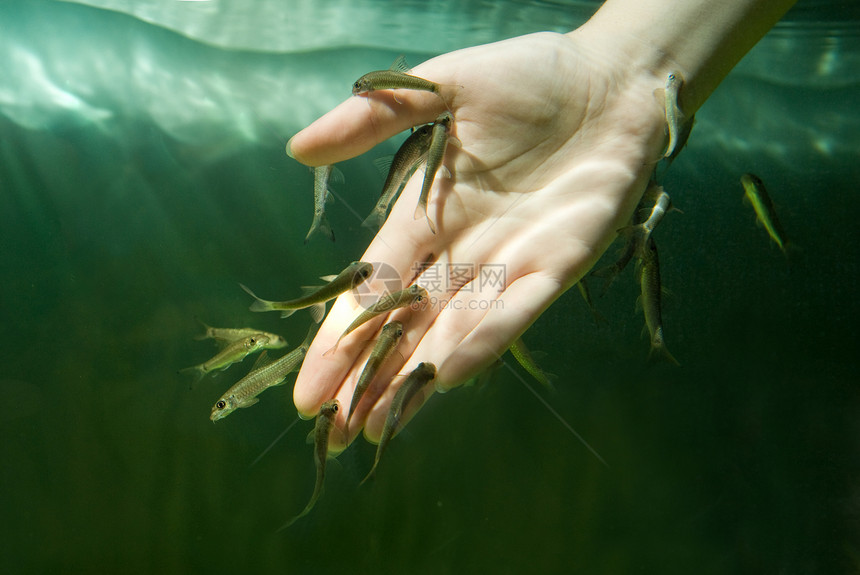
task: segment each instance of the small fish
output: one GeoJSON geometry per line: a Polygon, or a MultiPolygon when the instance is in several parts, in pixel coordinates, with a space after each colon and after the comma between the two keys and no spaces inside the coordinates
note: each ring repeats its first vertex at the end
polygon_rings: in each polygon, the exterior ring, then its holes
{"type": "Polygon", "coordinates": [[[318,328],[318,324],[312,324],[307,336],[300,346],[273,362],[254,369],[225,392],[214,405],[211,410],[210,419],[214,422],[224,418],[237,409],[249,407],[259,401],[257,396],[268,388],[281,385],[289,374],[300,367],[318,328]]]}
{"type": "Polygon", "coordinates": [[[228,344],[212,358],[200,364],[180,370],[181,373],[190,373],[195,374],[195,382],[199,381],[203,376],[212,371],[217,370],[224,370],[234,363],[241,361],[248,355],[264,349],[269,344],[269,337],[262,333],[256,333],[228,344]]]}
{"type": "Polygon", "coordinates": [[[654,199],[654,204],[647,219],[642,223],[621,228],[618,233],[634,243],[634,252],[640,257],[647,248],[648,242],[653,231],[662,220],[664,215],[672,209],[671,199],[661,186],[653,183],[646,191],[643,199],[649,200],[654,199]]]}
{"type": "Polygon", "coordinates": [[[610,286],[635,255],[639,258],[646,248],[648,238],[665,213],[673,209],[669,197],[658,184],[652,181],[639,203],[630,224],[618,230],[619,237],[623,238],[625,242],[619,257],[615,263],[591,272],[593,276],[603,278],[604,282],[600,295],[604,296],[610,286]],[[655,203],[650,209],[646,207],[651,200],[655,203]]]}
{"type": "Polygon", "coordinates": [[[640,284],[641,295],[636,304],[641,304],[645,317],[647,327],[650,333],[651,345],[649,357],[656,351],[667,360],[676,365],[680,365],[665,346],[661,313],[661,301],[662,289],[660,275],[659,262],[656,245],[653,238],[649,238],[639,263],[637,271],[637,280],[640,284]]]}
{"type": "MultiPolygon", "coordinates": [[[[314,217],[309,231],[303,243],[307,243],[314,233],[321,231],[327,235],[331,241],[335,241],[334,234],[329,224],[325,214],[325,205],[330,193],[328,186],[329,180],[332,175],[334,169],[334,165],[325,165],[313,168],[314,176],[314,217]]],[[[334,172],[336,175],[340,172],[334,172]]]]}
{"type": "Polygon", "coordinates": [[[249,288],[240,283],[241,288],[256,300],[250,307],[250,311],[259,312],[281,310],[281,317],[284,318],[289,316],[297,310],[310,307],[312,316],[315,322],[319,323],[324,315],[326,302],[354,288],[362,283],[372,275],[373,267],[372,263],[358,262],[353,262],[336,276],[327,276],[322,278],[330,283],[318,288],[305,288],[307,292],[304,296],[289,301],[272,301],[264,300],[255,295],[249,288]]]}
{"type": "Polygon", "coordinates": [[[279,335],[248,327],[244,328],[219,328],[210,326],[199,320],[204,329],[204,333],[194,338],[199,340],[208,339],[213,339],[222,343],[229,343],[257,334],[261,334],[267,336],[269,340],[264,349],[277,349],[286,347],[287,341],[279,335]]]}
{"type": "Polygon", "coordinates": [[[394,351],[403,334],[403,324],[398,321],[393,321],[384,325],[380,336],[374,346],[356,385],[350,405],[345,425],[345,429],[348,437],[350,420],[363,395],[369,386],[380,367],[394,351]]]}
{"type": "Polygon", "coordinates": [[[422,189],[414,215],[414,219],[426,218],[431,231],[435,234],[437,229],[427,213],[427,207],[430,190],[434,182],[436,173],[442,165],[449,138],[450,128],[454,117],[448,112],[443,112],[433,124],[431,140],[428,152],[422,189]]]}
{"type": "Polygon", "coordinates": [[[336,350],[341,340],[347,335],[371,319],[383,313],[389,312],[407,306],[417,306],[429,299],[429,295],[426,289],[418,285],[413,285],[405,289],[383,296],[373,304],[362,312],[346,329],[341,335],[333,348],[328,351],[324,355],[331,353],[336,350]]]}
{"type": "Polygon", "coordinates": [[[442,86],[433,82],[409,74],[410,70],[406,62],[405,56],[401,55],[394,62],[389,69],[369,72],[354,82],[352,89],[352,95],[358,95],[382,89],[407,89],[433,92],[441,97],[442,86]]]}
{"type": "Polygon", "coordinates": [[[412,175],[426,158],[430,144],[432,132],[432,123],[416,128],[398,149],[391,162],[381,196],[374,209],[361,225],[373,229],[379,229],[384,222],[390,206],[405,186],[412,175]]]}
{"type": "Polygon", "coordinates": [[[543,371],[537,364],[521,337],[511,344],[509,350],[520,365],[533,377],[546,388],[550,390],[555,390],[551,380],[552,376],[543,371]]]}
{"type": "Polygon", "coordinates": [[[581,278],[579,282],[576,284],[581,296],[590,310],[596,325],[598,325],[605,320],[604,316],[597,310],[594,304],[588,287],[585,278],[581,278]]]}
{"type": "Polygon", "coordinates": [[[665,112],[669,136],[669,142],[666,150],[664,154],[664,159],[673,155],[682,127],[685,122],[684,114],[679,107],[678,98],[679,92],[684,82],[679,72],[673,72],[668,75],[664,90],[665,112]]]}
{"type": "Polygon", "coordinates": [[[337,399],[332,399],[323,403],[317,416],[314,429],[312,432],[314,444],[314,455],[316,470],[316,480],[314,489],[310,499],[303,511],[291,519],[277,531],[280,531],[289,527],[296,521],[311,511],[323,491],[328,450],[329,437],[334,425],[340,405],[337,399]]]}
{"type": "Polygon", "coordinates": [[[600,297],[604,296],[610,286],[627,265],[635,254],[636,248],[635,244],[632,240],[628,238],[625,243],[618,258],[614,263],[591,272],[591,275],[605,280],[601,289],[600,297]]]}
{"type": "Polygon", "coordinates": [[[769,196],[761,179],[750,173],[745,173],[741,178],[741,184],[743,185],[745,193],[745,200],[751,203],[756,215],[758,221],[765,229],[770,237],[784,254],[786,253],[786,246],[787,242],[785,234],[777,218],[773,204],[769,196]]]}
{"type": "Polygon", "coordinates": [[[372,477],[384,451],[398,429],[404,411],[412,399],[431,381],[436,377],[436,368],[434,364],[427,362],[422,362],[408,375],[395,394],[388,412],[377,449],[373,465],[366,477],[362,480],[362,484],[372,477]]]}

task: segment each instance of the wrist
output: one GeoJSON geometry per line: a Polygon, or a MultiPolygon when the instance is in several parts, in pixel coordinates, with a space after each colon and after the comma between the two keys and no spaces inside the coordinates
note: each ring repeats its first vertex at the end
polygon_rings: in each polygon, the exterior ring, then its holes
{"type": "Polygon", "coordinates": [[[694,114],[733,67],[797,0],[735,0],[720,2],[709,0],[607,0],[593,17],[571,35],[599,51],[610,61],[620,64],[626,69],[625,73],[653,75],[658,82],[664,82],[670,72],[680,72],[685,84],[680,95],[680,106],[688,116],[694,114]]]}

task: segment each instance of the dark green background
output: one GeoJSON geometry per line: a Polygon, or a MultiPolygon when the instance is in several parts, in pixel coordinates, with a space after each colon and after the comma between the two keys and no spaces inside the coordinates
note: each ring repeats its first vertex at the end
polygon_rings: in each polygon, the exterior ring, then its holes
{"type": "MultiPolygon", "coordinates": [[[[256,325],[300,342],[307,327],[306,314],[287,319],[249,313],[240,281],[268,295],[336,271],[361,254],[371,237],[350,210],[368,213],[382,184],[371,158],[394,151],[396,143],[341,165],[346,183],[334,188],[349,200],[328,207],[338,243],[302,242],[312,216],[312,174],[283,154],[283,134],[236,146],[213,160],[209,150],[175,141],[146,118],[117,114],[103,130],[62,117],[50,126],[23,128],[0,116],[0,569],[5,573],[491,573],[844,573],[860,568],[857,289],[859,253],[856,195],[860,175],[857,147],[793,147],[791,159],[718,147],[711,136],[721,123],[747,127],[732,136],[755,143],[757,134],[736,95],[778,94],[780,121],[804,122],[825,101],[841,126],[856,126],[857,83],[818,91],[731,77],[702,111],[690,145],[666,177],[666,188],[683,213],[671,213],[655,234],[663,267],[665,339],[683,367],[649,363],[631,269],[596,304],[607,321],[597,327],[575,290],[562,297],[525,335],[531,349],[545,352],[542,367],[558,376],[556,394],[540,393],[609,463],[603,466],[523,387],[521,370],[501,368],[489,384],[435,396],[389,448],[375,482],[357,487],[372,461],[373,447],[360,441],[330,467],[326,493],[311,514],[286,532],[273,531],[304,506],[314,481],[311,448],[303,441],[311,423],[297,424],[257,465],[250,464],[295,418],[289,385],[267,392],[258,405],[215,425],[207,419],[212,402],[248,368],[240,365],[191,389],[177,369],[206,359],[210,344],[195,341],[198,318],[215,325],[256,325]],[[768,184],[789,238],[799,247],[785,260],[741,202],[740,173],[753,170],[768,184]]],[[[208,66],[275,66],[267,55],[224,53],[153,28],[151,34],[208,66]]],[[[396,54],[369,53],[374,62],[392,60],[396,54]]],[[[126,23],[147,35],[147,24],[126,23]]]]}

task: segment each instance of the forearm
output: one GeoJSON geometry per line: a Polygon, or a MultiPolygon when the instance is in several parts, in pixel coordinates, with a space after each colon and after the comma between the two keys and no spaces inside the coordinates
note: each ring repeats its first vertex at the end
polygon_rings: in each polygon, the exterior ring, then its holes
{"type": "Polygon", "coordinates": [[[570,34],[581,35],[590,44],[602,46],[628,61],[632,69],[646,69],[663,78],[671,71],[681,72],[685,83],[680,95],[680,106],[688,116],[694,113],[735,65],[771,28],[797,0],[608,0],[584,26],[570,34]]]}

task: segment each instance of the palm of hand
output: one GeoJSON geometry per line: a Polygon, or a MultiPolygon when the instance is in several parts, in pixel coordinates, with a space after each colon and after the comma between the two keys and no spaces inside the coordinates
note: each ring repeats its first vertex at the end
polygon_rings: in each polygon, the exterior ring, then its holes
{"type": "MultiPolygon", "coordinates": [[[[364,420],[367,436],[377,438],[400,377],[424,360],[438,366],[436,387],[441,390],[457,386],[493,361],[562,293],[587,272],[614,239],[616,230],[626,223],[643,190],[663,140],[661,110],[651,93],[654,78],[615,78],[610,74],[619,67],[580,46],[573,35],[542,33],[444,55],[422,65],[414,74],[442,83],[461,86],[450,103],[455,119],[453,133],[462,147],[449,146],[445,162],[453,175],[450,179],[437,176],[427,211],[438,227],[436,234],[413,216],[421,186],[421,172],[410,181],[362,260],[387,264],[397,270],[404,283],[410,283],[423,261],[433,263],[417,281],[430,290],[431,303],[422,310],[397,310],[389,317],[404,322],[405,334],[394,357],[390,359],[351,420],[351,437],[364,420]],[[504,273],[504,286],[482,282],[482,268],[504,273]],[[459,267],[475,280],[463,286],[447,273],[459,267]]],[[[354,97],[302,133],[293,143],[293,152],[312,163],[331,163],[356,154],[411,125],[433,120],[445,105],[433,94],[398,91],[397,96],[375,93],[368,102],[354,97]]],[[[309,351],[293,395],[300,413],[313,416],[324,401],[336,396],[348,406],[374,336],[384,320],[380,317],[346,337],[334,353],[323,356],[360,310],[355,299],[348,294],[339,298],[309,351]]],[[[333,434],[331,450],[344,446],[333,434]]],[[[415,401],[408,412],[413,413],[422,401],[415,401]]]]}

